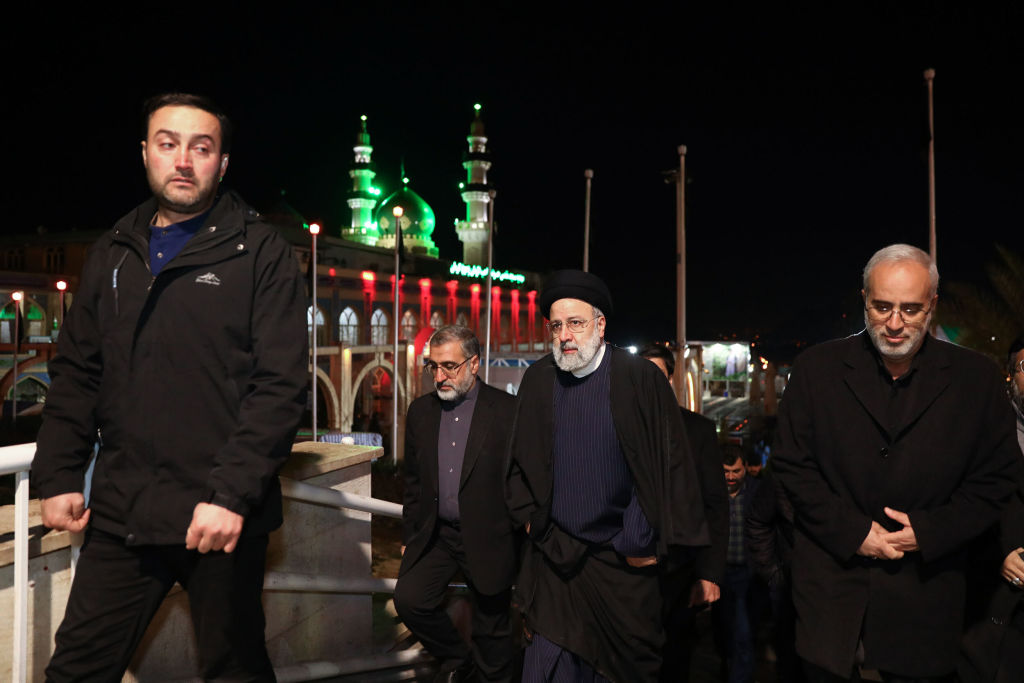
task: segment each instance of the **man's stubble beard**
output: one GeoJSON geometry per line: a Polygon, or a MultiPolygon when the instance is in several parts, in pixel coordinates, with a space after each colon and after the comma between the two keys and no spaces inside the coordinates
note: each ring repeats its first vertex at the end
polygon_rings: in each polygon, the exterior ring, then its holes
{"type": "Polygon", "coordinates": [[[157,201],[159,207],[179,214],[197,214],[203,212],[212,205],[217,189],[216,183],[206,189],[201,186],[194,175],[189,177],[195,189],[195,193],[190,201],[181,201],[171,196],[169,189],[169,181],[161,181],[152,177],[147,178],[152,192],[157,201]]]}
{"type": "Polygon", "coordinates": [[[929,314],[919,327],[912,327],[904,323],[904,329],[909,335],[905,341],[900,344],[900,350],[896,351],[885,339],[885,323],[880,324],[872,322],[866,310],[864,315],[865,325],[874,346],[883,359],[893,362],[900,362],[911,358],[919,349],[932,317],[929,314]]]}
{"type": "Polygon", "coordinates": [[[566,355],[562,347],[562,341],[553,345],[553,352],[556,365],[565,372],[572,372],[582,369],[590,363],[603,343],[603,338],[595,332],[591,338],[582,345],[575,344],[575,342],[565,342],[566,345],[573,344],[578,349],[575,354],[566,355]]]}
{"type": "Polygon", "coordinates": [[[446,379],[447,382],[451,382],[453,388],[447,389],[442,389],[440,384],[435,381],[435,389],[440,399],[447,401],[453,401],[458,400],[465,396],[471,388],[475,376],[467,370],[462,378],[457,380],[446,379]]]}

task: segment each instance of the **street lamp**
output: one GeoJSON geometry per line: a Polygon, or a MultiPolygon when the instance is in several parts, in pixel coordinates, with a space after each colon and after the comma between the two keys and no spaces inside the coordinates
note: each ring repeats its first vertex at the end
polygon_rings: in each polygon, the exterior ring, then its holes
{"type": "Polygon", "coordinates": [[[18,362],[20,334],[20,304],[25,294],[21,291],[16,291],[10,294],[15,306],[14,327],[13,378],[11,391],[12,399],[12,426],[16,425],[17,407],[16,391],[18,375],[18,362]]]}
{"type": "Polygon", "coordinates": [[[404,211],[401,206],[395,205],[392,212],[395,220],[394,241],[394,259],[395,281],[393,299],[394,335],[393,347],[392,416],[392,431],[391,440],[392,444],[393,464],[397,465],[398,443],[397,439],[398,425],[397,421],[398,409],[398,365],[399,343],[399,298],[400,276],[400,241],[401,221],[404,211]]]}
{"type": "Polygon", "coordinates": [[[65,292],[67,288],[67,283],[63,280],[58,280],[55,285],[59,293],[59,308],[58,327],[58,331],[62,330],[64,317],[65,292]]]}
{"type": "Polygon", "coordinates": [[[311,319],[312,323],[311,328],[312,332],[311,347],[312,393],[312,439],[315,443],[318,439],[317,428],[317,378],[316,374],[317,368],[317,315],[318,311],[317,298],[317,236],[320,230],[319,224],[313,223],[308,227],[312,237],[311,268],[311,294],[312,298],[311,319]]]}

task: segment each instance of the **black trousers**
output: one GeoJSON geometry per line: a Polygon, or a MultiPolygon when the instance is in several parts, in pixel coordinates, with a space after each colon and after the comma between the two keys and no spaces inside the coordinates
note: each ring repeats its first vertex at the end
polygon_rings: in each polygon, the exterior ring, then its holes
{"type": "Polygon", "coordinates": [[[515,648],[510,629],[510,588],[495,595],[485,595],[477,591],[466,563],[460,532],[455,526],[439,521],[433,538],[416,563],[399,577],[394,594],[394,604],[399,617],[430,653],[441,662],[442,670],[454,669],[472,657],[484,678],[490,681],[511,681],[515,648]],[[444,608],[448,584],[460,569],[465,577],[475,603],[472,618],[473,649],[463,641],[444,608]]]}
{"type": "Polygon", "coordinates": [[[56,634],[56,650],[46,671],[46,681],[120,681],[145,631],[167,593],[177,581],[187,590],[203,680],[272,681],[276,680],[265,646],[265,621],[261,601],[268,536],[242,538],[233,553],[213,552],[203,554],[185,549],[184,545],[128,547],[122,538],[90,528],[80,556],[63,621],[56,634]]]}

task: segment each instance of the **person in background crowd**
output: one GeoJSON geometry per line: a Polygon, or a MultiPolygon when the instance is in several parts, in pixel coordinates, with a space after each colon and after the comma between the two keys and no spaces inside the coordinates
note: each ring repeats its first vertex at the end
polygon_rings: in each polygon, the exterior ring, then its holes
{"type": "Polygon", "coordinates": [[[774,474],[770,463],[761,476],[762,482],[755,494],[745,521],[745,531],[751,564],[757,576],[768,586],[772,620],[772,643],[776,657],[776,671],[780,683],[802,683],[804,676],[794,647],[795,617],[790,586],[794,515],[792,505],[774,474]]]}
{"type": "Polygon", "coordinates": [[[754,680],[756,625],[755,593],[757,587],[744,531],[746,518],[750,515],[751,506],[761,484],[760,480],[747,476],[743,450],[737,444],[727,444],[722,447],[722,463],[729,499],[729,521],[725,571],[721,599],[712,609],[716,645],[722,657],[729,683],[749,683],[754,680]]]}
{"type": "MultiPolygon", "coordinates": [[[[663,577],[663,588],[666,635],[661,680],[666,683],[688,680],[691,655],[696,637],[694,620],[697,610],[706,608],[719,599],[725,568],[725,556],[728,537],[728,496],[721,470],[721,457],[715,425],[712,420],[681,407],[680,409],[697,472],[711,544],[681,558],[671,558],[663,577]]],[[[651,361],[666,375],[671,387],[675,363],[674,355],[663,345],[652,344],[641,349],[638,355],[651,361]]]]}

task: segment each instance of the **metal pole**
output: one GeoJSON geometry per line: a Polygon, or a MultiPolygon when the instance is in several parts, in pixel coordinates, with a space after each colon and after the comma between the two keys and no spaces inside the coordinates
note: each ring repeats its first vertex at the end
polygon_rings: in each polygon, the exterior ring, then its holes
{"type": "Polygon", "coordinates": [[[493,255],[494,213],[496,190],[491,189],[489,192],[488,237],[487,276],[487,299],[484,367],[484,382],[489,383],[490,352],[491,344],[491,327],[492,307],[491,302],[493,255]]]}
{"type": "Polygon", "coordinates": [[[399,248],[399,238],[401,227],[400,220],[404,212],[402,206],[394,206],[393,215],[395,220],[394,251],[394,272],[393,309],[394,325],[392,395],[392,455],[393,465],[397,466],[398,452],[398,366],[400,321],[399,320],[400,257],[399,248]]]}
{"type": "Polygon", "coordinates": [[[12,398],[12,426],[16,426],[17,410],[17,391],[18,369],[18,358],[20,342],[20,332],[19,328],[20,320],[20,311],[21,293],[17,291],[14,295],[15,311],[14,334],[13,377],[11,392],[12,398]]]}
{"type": "Polygon", "coordinates": [[[583,259],[583,270],[589,273],[589,253],[590,231],[591,188],[594,173],[592,169],[586,169],[584,173],[586,180],[585,211],[585,229],[583,259]]]}
{"type": "Polygon", "coordinates": [[[933,261],[937,263],[936,211],[935,178],[934,116],[933,85],[935,74],[935,69],[928,69],[923,72],[928,91],[928,118],[929,134],[928,157],[929,187],[929,237],[930,255],[933,261]]]}
{"type": "Polygon", "coordinates": [[[683,405],[685,394],[685,381],[686,369],[683,360],[683,352],[686,348],[686,256],[685,223],[685,159],[687,148],[684,144],[677,147],[679,158],[679,169],[677,181],[677,297],[677,340],[679,352],[676,364],[673,383],[677,394],[677,400],[683,405]]]}
{"type": "Polygon", "coordinates": [[[312,392],[312,441],[317,442],[317,355],[317,315],[319,311],[317,301],[317,237],[320,227],[315,223],[310,225],[310,232],[312,236],[312,247],[311,294],[312,298],[311,319],[312,323],[311,356],[312,392]]]}

